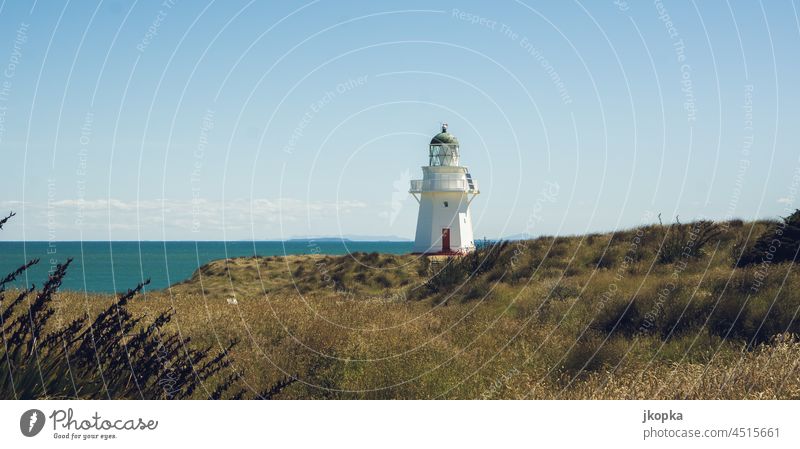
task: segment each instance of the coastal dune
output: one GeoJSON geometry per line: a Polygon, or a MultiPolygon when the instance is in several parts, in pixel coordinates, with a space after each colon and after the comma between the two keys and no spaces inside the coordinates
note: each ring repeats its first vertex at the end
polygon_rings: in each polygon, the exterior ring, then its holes
{"type": "MultiPolygon", "coordinates": [[[[737,267],[743,253],[755,251],[753,237],[770,233],[777,222],[699,222],[667,226],[651,225],[616,233],[488,243],[469,256],[434,258],[405,255],[368,254],[253,257],[217,260],[202,267],[187,280],[166,289],[135,296],[125,307],[144,326],[165,309],[174,315],[161,331],[177,333],[188,347],[217,351],[226,363],[201,381],[188,397],[280,398],[385,398],[686,399],[800,398],[800,329],[796,317],[800,301],[800,278],[792,262],[753,263],[737,267]]],[[[112,296],[59,292],[52,304],[59,322],[99,313],[115,301],[112,296]]]]}

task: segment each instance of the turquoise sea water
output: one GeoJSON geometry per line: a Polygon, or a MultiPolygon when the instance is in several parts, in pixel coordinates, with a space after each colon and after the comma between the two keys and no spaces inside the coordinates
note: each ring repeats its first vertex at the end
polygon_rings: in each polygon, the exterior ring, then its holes
{"type": "Polygon", "coordinates": [[[41,261],[29,270],[15,286],[35,284],[40,287],[54,265],[69,258],[74,258],[62,285],[63,290],[113,293],[124,291],[135,286],[144,279],[151,278],[150,289],[160,289],[189,278],[197,268],[213,260],[233,257],[310,254],[314,253],[338,255],[354,252],[374,252],[400,254],[412,252],[413,242],[355,242],[337,241],[185,242],[0,242],[0,279],[28,260],[37,258],[41,261]]]}

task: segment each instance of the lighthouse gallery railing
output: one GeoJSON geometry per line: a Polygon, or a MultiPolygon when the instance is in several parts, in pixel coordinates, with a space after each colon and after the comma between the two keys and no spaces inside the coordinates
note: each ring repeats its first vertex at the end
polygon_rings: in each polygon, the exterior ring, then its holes
{"type": "Polygon", "coordinates": [[[420,193],[424,191],[478,191],[478,186],[477,181],[472,180],[472,186],[469,186],[468,181],[462,178],[460,179],[439,179],[417,180],[410,180],[410,193],[420,193]]]}

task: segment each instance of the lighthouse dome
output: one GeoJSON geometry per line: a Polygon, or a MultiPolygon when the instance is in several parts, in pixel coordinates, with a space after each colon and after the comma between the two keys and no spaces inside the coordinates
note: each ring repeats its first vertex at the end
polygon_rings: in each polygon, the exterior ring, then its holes
{"type": "Polygon", "coordinates": [[[447,126],[445,123],[442,127],[442,131],[434,136],[431,141],[429,145],[459,145],[457,138],[452,134],[447,131],[447,126]]]}
{"type": "Polygon", "coordinates": [[[445,144],[454,145],[458,145],[459,143],[456,137],[452,134],[448,132],[442,132],[435,135],[432,139],[430,143],[432,145],[440,145],[445,144]]]}

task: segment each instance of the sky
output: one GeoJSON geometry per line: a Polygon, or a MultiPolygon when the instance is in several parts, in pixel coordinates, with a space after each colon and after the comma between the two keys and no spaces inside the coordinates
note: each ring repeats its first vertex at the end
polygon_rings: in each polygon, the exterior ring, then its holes
{"type": "Polygon", "coordinates": [[[0,0],[0,211],[18,213],[1,231],[4,240],[267,240],[309,236],[397,236],[413,239],[418,205],[408,191],[409,180],[421,178],[430,139],[445,121],[461,143],[461,161],[478,181],[482,193],[472,204],[475,237],[566,235],[618,230],[663,220],[778,218],[797,208],[799,176],[800,23],[795,2],[657,1],[552,2],[518,1],[165,1],[39,2],[0,0]]]}

